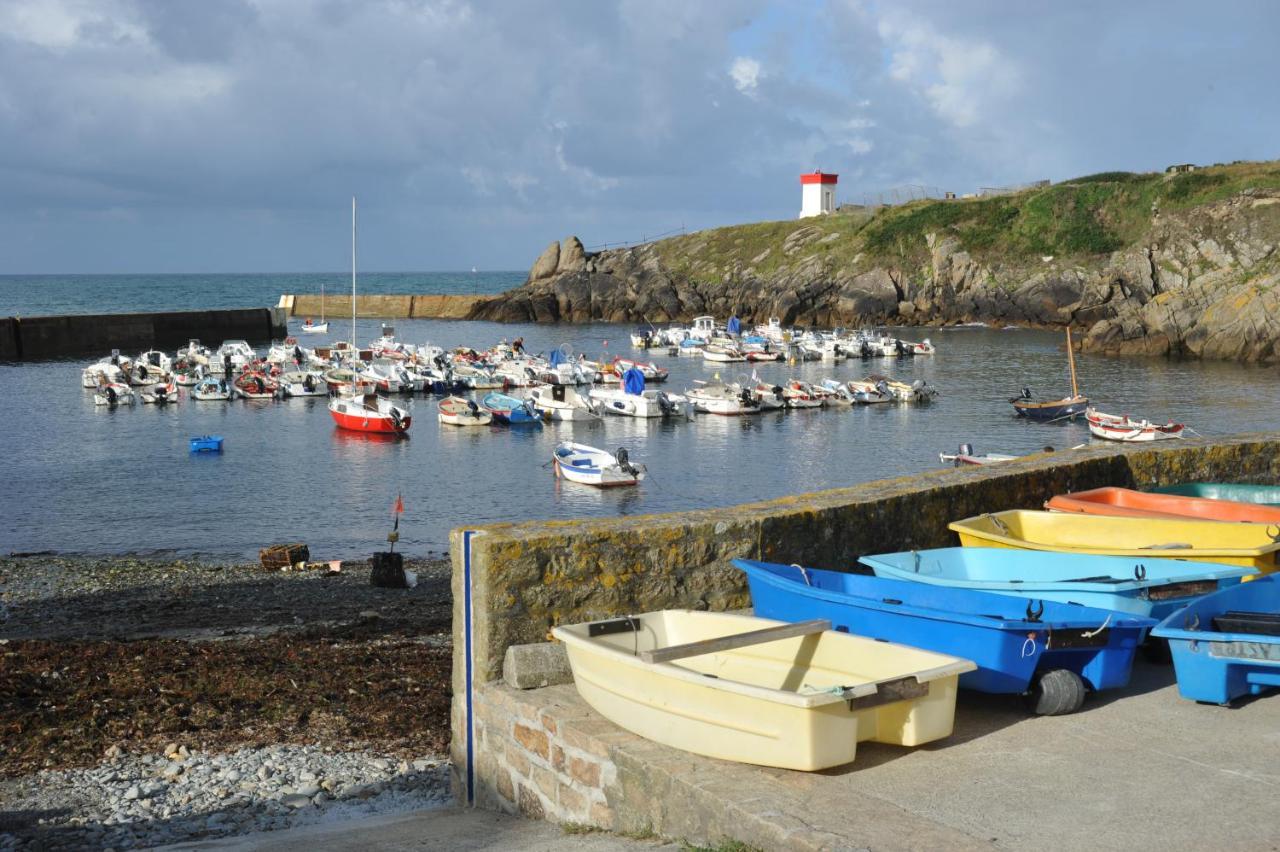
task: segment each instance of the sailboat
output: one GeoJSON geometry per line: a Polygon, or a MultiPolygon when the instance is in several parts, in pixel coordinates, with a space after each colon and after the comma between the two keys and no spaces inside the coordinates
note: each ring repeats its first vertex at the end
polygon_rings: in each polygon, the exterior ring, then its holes
{"type": "Polygon", "coordinates": [[[1079,393],[1074,358],[1071,328],[1069,325],[1066,330],[1068,357],[1071,381],[1071,397],[1053,400],[1034,400],[1029,388],[1024,387],[1020,396],[1010,398],[1009,401],[1013,406],[1017,415],[1033,420],[1045,422],[1049,421],[1070,420],[1085,412],[1089,403],[1089,399],[1079,393]]]}
{"type": "Polygon", "coordinates": [[[301,329],[302,332],[312,334],[327,333],[328,329],[328,324],[325,318],[325,302],[324,283],[322,279],[321,284],[321,319],[320,323],[312,323],[309,317],[301,329]]]}
{"type": "MultiPolygon", "coordinates": [[[[354,380],[345,390],[332,398],[327,406],[337,428],[359,432],[398,435],[406,435],[412,423],[411,411],[406,407],[398,406],[385,397],[378,395],[371,385],[361,382],[357,374],[353,374],[354,380]]],[[[354,348],[356,337],[356,198],[352,197],[352,317],[351,340],[354,348]]]]}

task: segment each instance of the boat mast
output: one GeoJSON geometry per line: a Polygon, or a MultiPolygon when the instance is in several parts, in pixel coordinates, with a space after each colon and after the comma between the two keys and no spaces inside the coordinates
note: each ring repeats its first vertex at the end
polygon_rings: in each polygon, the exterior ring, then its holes
{"type": "Polygon", "coordinates": [[[358,347],[356,341],[356,197],[352,196],[352,303],[351,347],[358,351],[358,347]]]}
{"type": "Polygon", "coordinates": [[[1074,359],[1071,330],[1071,326],[1069,324],[1066,329],[1067,341],[1067,346],[1070,370],[1072,389],[1072,398],[1078,397],[1077,378],[1074,359]]]}

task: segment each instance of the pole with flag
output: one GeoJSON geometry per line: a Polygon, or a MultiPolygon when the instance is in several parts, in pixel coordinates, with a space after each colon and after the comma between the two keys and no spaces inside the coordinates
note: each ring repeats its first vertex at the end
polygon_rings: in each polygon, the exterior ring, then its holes
{"type": "Polygon", "coordinates": [[[399,538],[398,528],[400,516],[404,511],[404,507],[402,494],[398,493],[393,509],[393,516],[394,522],[392,532],[388,534],[388,540],[390,543],[390,552],[394,552],[394,547],[399,538]]]}

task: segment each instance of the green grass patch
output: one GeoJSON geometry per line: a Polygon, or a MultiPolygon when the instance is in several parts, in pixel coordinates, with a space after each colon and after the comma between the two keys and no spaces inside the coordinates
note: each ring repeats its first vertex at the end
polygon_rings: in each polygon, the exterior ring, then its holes
{"type": "Polygon", "coordinates": [[[683,852],[761,852],[760,848],[743,843],[739,841],[726,838],[713,846],[707,846],[693,845],[686,843],[682,844],[682,848],[683,852]]]}

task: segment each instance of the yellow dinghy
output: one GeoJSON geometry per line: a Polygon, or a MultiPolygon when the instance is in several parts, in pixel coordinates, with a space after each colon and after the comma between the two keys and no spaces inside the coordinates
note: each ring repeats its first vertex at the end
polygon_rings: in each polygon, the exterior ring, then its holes
{"type": "Polygon", "coordinates": [[[1280,548],[1280,528],[1268,524],[1193,520],[1100,516],[1025,510],[1009,510],[970,518],[950,523],[949,528],[958,533],[962,545],[1151,558],[1175,558],[1253,567],[1263,574],[1277,570],[1277,552],[1280,548]]]}
{"type": "Polygon", "coordinates": [[[799,770],[818,770],[853,762],[860,740],[914,746],[950,735],[953,726],[958,675],[977,668],[968,660],[830,630],[830,621],[818,620],[793,624],[737,614],[668,610],[603,621],[554,628],[553,635],[566,645],[577,690],[596,711],[623,728],[666,745],[715,758],[799,770]]]}

